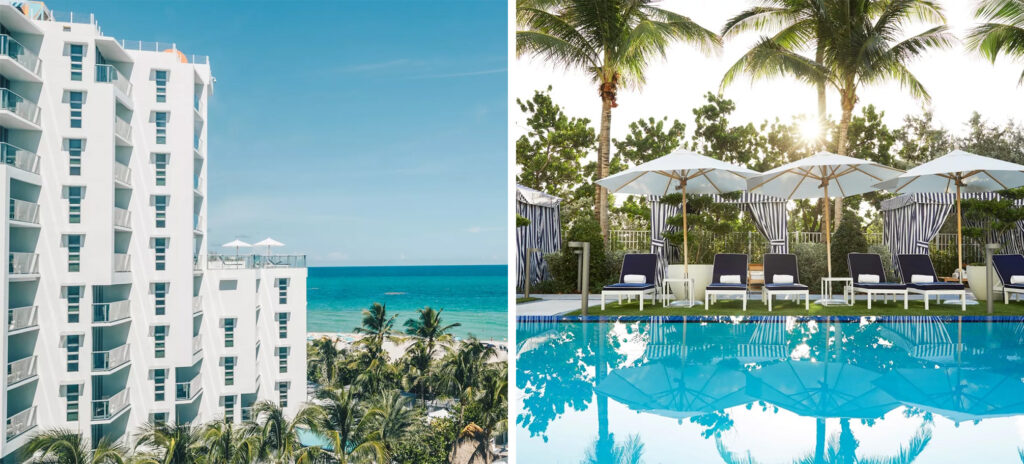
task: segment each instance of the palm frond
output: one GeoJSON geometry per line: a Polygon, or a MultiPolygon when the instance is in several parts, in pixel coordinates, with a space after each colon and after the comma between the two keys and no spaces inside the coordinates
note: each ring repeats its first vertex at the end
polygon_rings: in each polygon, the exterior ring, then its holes
{"type": "Polygon", "coordinates": [[[801,14],[786,6],[756,6],[743,11],[727,20],[720,33],[723,38],[730,38],[743,33],[753,31],[763,32],[786,27],[793,23],[801,20],[801,14]]]}
{"type": "Polygon", "coordinates": [[[749,75],[752,81],[786,76],[790,76],[806,83],[813,84],[829,80],[827,69],[811,60],[783,47],[769,38],[763,36],[760,41],[737,61],[726,73],[722,80],[721,89],[733,83],[740,74],[749,75]]]}

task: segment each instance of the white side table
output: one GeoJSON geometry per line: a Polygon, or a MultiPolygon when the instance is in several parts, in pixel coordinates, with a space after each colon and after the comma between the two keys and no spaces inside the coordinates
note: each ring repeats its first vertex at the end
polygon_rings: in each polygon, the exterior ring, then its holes
{"type": "Polygon", "coordinates": [[[853,290],[852,292],[853,279],[850,277],[821,277],[821,299],[817,302],[825,307],[840,302],[833,299],[832,288],[832,283],[839,283],[843,284],[843,297],[840,303],[851,307],[854,303],[853,290]]]}
{"type": "Polygon", "coordinates": [[[670,283],[678,283],[683,285],[686,291],[688,304],[692,307],[693,305],[693,296],[694,278],[667,278],[663,279],[661,292],[662,298],[662,303],[663,307],[667,307],[669,298],[671,291],[670,283]]]}

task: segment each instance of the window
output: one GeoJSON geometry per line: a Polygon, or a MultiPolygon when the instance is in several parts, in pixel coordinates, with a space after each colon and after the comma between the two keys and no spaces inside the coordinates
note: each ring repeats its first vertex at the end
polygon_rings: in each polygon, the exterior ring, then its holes
{"type": "Polygon", "coordinates": [[[154,401],[165,401],[167,369],[153,369],[154,389],[154,401]]]}
{"type": "Polygon", "coordinates": [[[168,412],[155,412],[150,415],[150,422],[154,425],[161,424],[165,424],[168,419],[168,412]]]}
{"type": "Polygon", "coordinates": [[[71,69],[70,77],[72,81],[81,81],[83,73],[83,65],[85,50],[85,46],[80,44],[70,44],[70,71],[71,69]]]}
{"type": "Polygon", "coordinates": [[[67,323],[78,323],[80,320],[80,303],[82,292],[82,286],[70,286],[66,288],[67,312],[67,323]]]}
{"type": "Polygon", "coordinates": [[[81,335],[67,335],[66,342],[67,360],[66,364],[67,372],[79,372],[79,353],[81,342],[81,335]]]}
{"type": "Polygon", "coordinates": [[[224,411],[224,415],[225,421],[229,422],[233,422],[234,417],[235,401],[235,396],[223,396],[224,411]]]}
{"type": "Polygon", "coordinates": [[[84,241],[84,235],[67,235],[68,261],[68,272],[80,272],[81,249],[84,241]]]}
{"type": "Polygon", "coordinates": [[[167,209],[169,197],[166,195],[158,195],[154,196],[155,218],[155,228],[166,228],[166,221],[167,209]]]}
{"type": "Polygon", "coordinates": [[[156,144],[166,144],[166,136],[168,120],[168,112],[156,112],[155,115],[156,139],[156,144]]]}
{"type": "Polygon", "coordinates": [[[83,105],[84,99],[84,93],[79,91],[73,91],[69,93],[70,119],[70,128],[81,128],[82,126],[83,105]]]}
{"type": "Polygon", "coordinates": [[[154,358],[165,358],[166,346],[167,326],[163,325],[154,327],[154,358]]]}
{"type": "Polygon", "coordinates": [[[232,386],[234,383],[234,373],[235,357],[226,357],[221,359],[224,367],[224,378],[225,386],[232,386]]]}
{"type": "Polygon", "coordinates": [[[279,293],[279,304],[286,304],[287,302],[288,278],[280,278],[276,280],[276,285],[278,289],[279,293]]]}
{"type": "Polygon", "coordinates": [[[68,219],[69,223],[76,224],[81,223],[81,216],[82,208],[81,206],[83,194],[83,187],[79,186],[67,186],[68,196],[69,214],[68,219]]]}
{"type": "Polygon", "coordinates": [[[166,311],[166,301],[168,289],[168,283],[163,282],[153,283],[154,303],[155,315],[164,315],[166,311]]]}
{"type": "Polygon", "coordinates": [[[288,347],[278,347],[277,353],[279,360],[279,373],[287,373],[288,363],[288,347]]]}
{"type": "Polygon", "coordinates": [[[168,78],[168,71],[164,70],[156,70],[155,73],[156,95],[156,102],[166,102],[166,89],[168,78]]]}
{"type": "Polygon", "coordinates": [[[162,186],[166,185],[166,181],[168,160],[168,154],[161,154],[154,154],[155,176],[156,186],[162,186]]]}
{"type": "Polygon", "coordinates": [[[288,406],[288,394],[289,386],[287,382],[278,382],[279,402],[279,406],[283,408],[288,406]]]}
{"type": "Polygon", "coordinates": [[[81,391],[81,386],[78,384],[66,385],[66,421],[79,421],[79,402],[81,391]]]}
{"type": "Polygon", "coordinates": [[[76,176],[80,176],[81,174],[83,143],[83,139],[68,139],[69,173],[69,175],[76,176]]]}
{"type": "Polygon", "coordinates": [[[165,238],[154,238],[155,270],[165,270],[166,266],[166,255],[169,239],[164,237],[165,238]]]}
{"type": "Polygon", "coordinates": [[[278,324],[279,338],[287,338],[287,333],[288,313],[277,313],[277,320],[278,324]]]}
{"type": "Polygon", "coordinates": [[[227,349],[234,346],[234,333],[236,322],[236,318],[225,318],[224,321],[224,345],[227,349]]]}

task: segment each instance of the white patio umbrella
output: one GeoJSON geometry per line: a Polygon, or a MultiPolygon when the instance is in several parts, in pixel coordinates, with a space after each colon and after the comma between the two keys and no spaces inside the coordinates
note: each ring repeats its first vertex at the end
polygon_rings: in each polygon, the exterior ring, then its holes
{"type": "Polygon", "coordinates": [[[284,246],[284,244],[273,239],[269,237],[253,245],[267,248],[267,255],[271,254],[270,253],[270,247],[279,247],[284,246]]]}
{"type": "MultiPolygon", "coordinates": [[[[1009,162],[978,155],[960,150],[955,150],[943,156],[918,166],[895,178],[879,184],[875,186],[893,193],[932,192],[956,194],[957,242],[958,260],[958,269],[963,269],[962,248],[961,192],[989,192],[1024,186],[1024,166],[1009,162]]],[[[963,273],[958,273],[961,281],[963,273]]]]}
{"type": "Polygon", "coordinates": [[[875,184],[893,178],[904,171],[864,160],[822,151],[815,154],[768,171],[747,181],[750,192],[790,199],[824,198],[825,239],[826,243],[828,276],[832,277],[830,241],[830,210],[829,206],[830,190],[844,197],[876,190],[875,184]]]}
{"type": "Polygon", "coordinates": [[[253,245],[237,239],[233,240],[233,241],[223,244],[222,247],[229,248],[234,247],[236,250],[236,256],[238,256],[240,246],[241,247],[252,247],[253,245]]]}
{"type": "Polygon", "coordinates": [[[756,171],[681,149],[669,154],[600,180],[595,182],[614,193],[663,196],[675,189],[682,193],[684,272],[688,273],[688,231],[686,215],[688,193],[708,194],[721,194],[745,189],[747,178],[757,175],[756,171]]]}

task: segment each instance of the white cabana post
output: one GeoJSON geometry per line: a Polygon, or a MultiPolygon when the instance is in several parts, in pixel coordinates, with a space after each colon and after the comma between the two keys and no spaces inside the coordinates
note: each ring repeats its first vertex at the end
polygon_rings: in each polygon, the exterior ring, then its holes
{"type": "Polygon", "coordinates": [[[266,247],[267,251],[266,255],[270,256],[270,247],[279,247],[284,246],[284,244],[273,239],[269,237],[265,239],[253,245],[253,246],[266,247]]]}
{"type": "MultiPolygon", "coordinates": [[[[915,193],[922,192],[955,193],[956,207],[957,233],[958,270],[963,270],[961,197],[961,193],[988,192],[1010,189],[1024,185],[1024,166],[959,150],[955,150],[943,156],[913,168],[893,179],[877,184],[876,187],[895,193],[915,193]]],[[[961,283],[963,280],[963,272],[958,272],[961,283]]]]}
{"type": "Polygon", "coordinates": [[[236,252],[236,256],[238,256],[240,247],[252,247],[253,245],[237,239],[233,240],[233,241],[223,244],[222,247],[227,248],[235,248],[236,252]]]}

